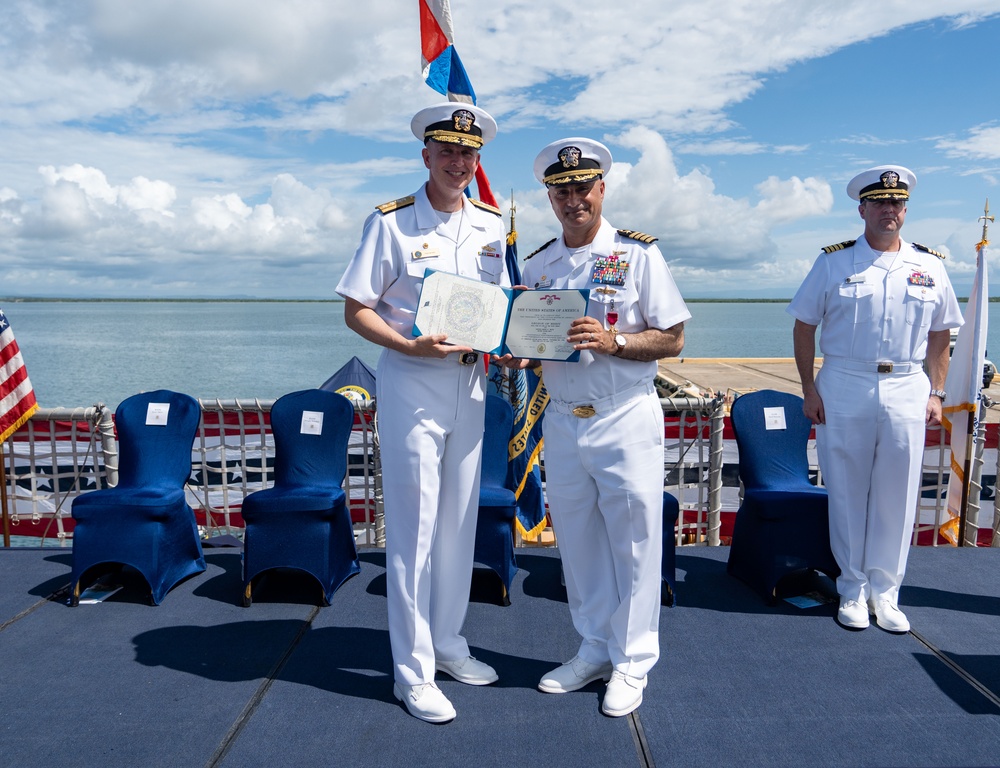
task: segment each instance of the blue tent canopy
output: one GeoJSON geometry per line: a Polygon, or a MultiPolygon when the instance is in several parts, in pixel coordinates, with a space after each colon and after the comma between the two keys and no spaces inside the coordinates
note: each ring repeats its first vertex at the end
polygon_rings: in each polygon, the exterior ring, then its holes
{"type": "Polygon", "coordinates": [[[366,401],[375,399],[376,385],[375,371],[367,364],[358,357],[354,356],[318,388],[339,393],[352,400],[366,401]]]}

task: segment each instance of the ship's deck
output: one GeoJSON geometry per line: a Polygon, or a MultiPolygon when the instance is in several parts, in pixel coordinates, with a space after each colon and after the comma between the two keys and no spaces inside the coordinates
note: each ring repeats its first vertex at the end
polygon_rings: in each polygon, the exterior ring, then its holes
{"type": "MultiPolygon", "coordinates": [[[[772,389],[801,396],[801,387],[794,360],[790,358],[674,358],[659,361],[658,368],[660,375],[673,384],[690,385],[691,394],[717,394],[733,396],[752,390],[772,389]]],[[[993,402],[1000,403],[1000,375],[984,391],[984,396],[993,402]]],[[[1000,408],[987,408],[984,423],[1000,423],[1000,408]]],[[[816,362],[815,370],[819,371],[822,361],[820,357],[816,362]]]]}
{"type": "MultiPolygon", "coordinates": [[[[305,577],[279,573],[257,588],[251,608],[240,607],[240,551],[206,548],[208,571],[177,586],[159,607],[148,606],[135,580],[102,603],[69,608],[58,597],[69,581],[71,552],[62,550],[0,549],[0,766],[318,766],[322,765],[441,766],[965,766],[1000,765],[1000,550],[914,548],[901,600],[914,630],[901,637],[876,629],[849,633],[835,624],[833,603],[802,609],[782,600],[772,607],[726,573],[727,547],[678,549],[677,606],[661,609],[662,659],[652,672],[643,705],[631,716],[612,720],[599,714],[600,684],[568,695],[544,695],[534,688],[541,674],[574,654],[576,642],[560,582],[557,550],[518,550],[519,571],[507,609],[492,602],[498,583],[491,572],[477,568],[465,631],[476,656],[497,667],[500,683],[480,689],[442,678],[439,683],[459,711],[453,723],[436,727],[410,718],[392,696],[386,614],[384,552],[363,551],[361,574],[344,584],[329,608],[311,602],[318,589],[305,577]]],[[[827,593],[833,585],[820,577],[805,587],[827,593]]]]}

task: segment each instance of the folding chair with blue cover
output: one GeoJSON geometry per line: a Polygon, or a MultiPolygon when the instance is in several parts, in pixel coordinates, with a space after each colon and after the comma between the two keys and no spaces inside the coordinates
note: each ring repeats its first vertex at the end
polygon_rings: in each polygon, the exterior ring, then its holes
{"type": "Polygon", "coordinates": [[[355,413],[353,404],[341,394],[317,389],[288,393],[275,401],[269,414],[274,441],[274,486],[247,495],[243,502],[242,512],[245,523],[243,604],[251,605],[253,580],[264,571],[277,568],[298,569],[313,576],[323,587],[323,605],[329,605],[334,594],[343,582],[360,571],[350,514],[342,485],[347,469],[347,451],[355,413]]]}
{"type": "Polygon", "coordinates": [[[474,555],[475,560],[488,566],[498,574],[503,584],[502,605],[510,606],[509,589],[517,570],[514,554],[513,539],[513,528],[517,502],[515,492],[508,486],[508,448],[513,422],[513,411],[511,406],[502,396],[487,394],[486,399],[484,440],[483,444],[478,516],[474,555]]]}
{"type": "Polygon", "coordinates": [[[199,403],[190,396],[164,390],[130,396],[118,406],[115,416],[119,456],[118,481],[116,486],[82,494],[74,499],[71,510],[74,521],[70,605],[78,605],[85,575],[97,566],[114,563],[129,566],[140,572],[150,586],[152,604],[158,605],[170,589],[180,581],[206,569],[194,514],[185,497],[184,485],[190,476],[192,449],[201,415],[199,403]]]}
{"type": "Polygon", "coordinates": [[[835,579],[840,571],[830,551],[827,494],[826,489],[812,484],[809,478],[807,446],[812,424],[804,414],[802,397],[772,390],[762,390],[741,395],[733,403],[730,415],[739,454],[739,472],[743,487],[743,499],[736,516],[728,562],[728,572],[754,588],[768,602],[774,601],[779,581],[792,573],[815,570],[835,579]]]}

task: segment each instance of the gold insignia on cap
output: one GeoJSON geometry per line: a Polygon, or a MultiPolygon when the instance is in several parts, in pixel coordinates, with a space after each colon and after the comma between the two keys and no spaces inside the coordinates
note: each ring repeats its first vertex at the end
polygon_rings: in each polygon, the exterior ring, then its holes
{"type": "Polygon", "coordinates": [[[578,167],[582,154],[580,148],[573,146],[568,146],[561,149],[558,154],[558,158],[561,162],[564,168],[574,168],[578,167]]]}
{"type": "Polygon", "coordinates": [[[475,122],[475,117],[473,113],[468,110],[462,109],[454,112],[452,117],[456,131],[470,132],[475,122]]]}
{"type": "Polygon", "coordinates": [[[880,179],[884,188],[896,188],[899,181],[899,174],[893,171],[887,171],[880,176],[880,179]]]}

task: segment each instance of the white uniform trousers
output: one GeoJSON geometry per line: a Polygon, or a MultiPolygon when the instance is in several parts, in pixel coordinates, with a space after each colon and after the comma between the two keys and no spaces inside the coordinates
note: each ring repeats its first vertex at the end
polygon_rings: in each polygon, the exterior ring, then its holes
{"type": "Polygon", "coordinates": [[[546,493],[563,565],[569,606],[574,626],[583,639],[577,655],[590,664],[612,662],[617,670],[635,677],[645,676],[658,659],[662,536],[663,450],[663,413],[657,397],[650,385],[607,404],[596,403],[597,415],[583,419],[569,413],[570,407],[551,400],[544,421],[546,493]]]}
{"type": "Polygon", "coordinates": [[[836,580],[839,596],[864,602],[870,597],[896,600],[905,570],[920,489],[925,435],[926,406],[930,387],[929,379],[919,366],[908,372],[878,374],[870,364],[866,371],[851,362],[826,358],[815,383],[824,404],[826,423],[816,427],[818,460],[828,492],[831,550],[843,574],[836,580]]]}
{"type": "Polygon", "coordinates": [[[468,607],[476,529],[484,416],[485,373],[481,358],[473,365],[460,365],[456,354],[444,359],[415,358],[385,349],[379,362],[377,381],[377,413],[385,514],[388,618],[395,681],[406,686],[434,681],[435,659],[456,660],[470,655],[467,642],[460,634],[468,607]]]}

